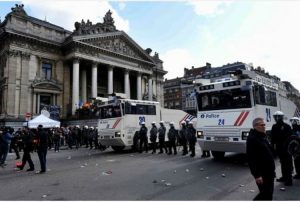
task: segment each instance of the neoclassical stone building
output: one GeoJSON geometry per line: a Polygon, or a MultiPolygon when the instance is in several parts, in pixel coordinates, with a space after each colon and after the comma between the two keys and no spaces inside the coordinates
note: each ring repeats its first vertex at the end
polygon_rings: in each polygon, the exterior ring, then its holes
{"type": "Polygon", "coordinates": [[[56,105],[61,107],[61,118],[65,118],[75,113],[76,109],[80,103],[88,101],[92,98],[99,97],[105,97],[113,93],[121,93],[128,98],[137,99],[157,100],[163,105],[163,77],[167,72],[163,70],[163,64],[156,52],[152,57],[150,48],[144,50],[131,38],[125,32],[117,30],[110,10],[106,14],[103,23],[94,24],[88,20],[75,23],[75,30],[71,32],[48,22],[27,15],[23,5],[16,5],[0,24],[0,112],[2,120],[15,119],[24,120],[25,113],[35,115],[40,113],[42,105],[56,105]]]}

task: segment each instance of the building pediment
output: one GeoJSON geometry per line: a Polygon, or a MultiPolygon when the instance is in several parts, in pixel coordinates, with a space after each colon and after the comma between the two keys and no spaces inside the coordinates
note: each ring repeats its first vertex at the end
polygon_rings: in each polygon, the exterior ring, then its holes
{"type": "Polygon", "coordinates": [[[117,31],[115,32],[98,34],[81,36],[73,36],[73,41],[94,47],[100,48],[109,52],[124,55],[128,57],[146,61],[146,62],[155,64],[155,62],[149,54],[144,50],[125,33],[126,32],[121,31],[117,31]]]}
{"type": "Polygon", "coordinates": [[[37,79],[32,82],[32,86],[34,90],[35,91],[39,91],[39,92],[43,91],[47,92],[52,91],[50,92],[60,93],[62,90],[62,85],[57,83],[57,82],[50,80],[39,80],[37,79]]]}

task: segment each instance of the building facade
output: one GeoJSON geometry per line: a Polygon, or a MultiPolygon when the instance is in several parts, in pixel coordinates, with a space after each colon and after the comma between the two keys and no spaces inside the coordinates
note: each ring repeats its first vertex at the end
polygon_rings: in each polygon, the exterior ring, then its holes
{"type": "Polygon", "coordinates": [[[124,32],[116,29],[111,11],[107,12],[103,19],[103,23],[94,24],[88,20],[75,23],[75,31],[68,31],[63,28],[42,20],[27,15],[23,5],[16,5],[0,24],[0,109],[1,119],[24,119],[26,114],[39,115],[44,105],[59,106],[61,110],[61,119],[74,115],[76,110],[81,104],[97,97],[107,97],[113,93],[121,93],[127,98],[136,99],[158,100],[163,106],[163,77],[167,72],[163,70],[163,63],[159,58],[158,52],[151,56],[151,48],[144,50],[129,36],[124,32]]]}
{"type": "Polygon", "coordinates": [[[166,79],[163,86],[164,86],[164,106],[165,108],[174,109],[182,109],[182,104],[181,100],[182,98],[181,79],[183,78],[174,78],[176,79],[172,79],[168,80],[166,79]]]}

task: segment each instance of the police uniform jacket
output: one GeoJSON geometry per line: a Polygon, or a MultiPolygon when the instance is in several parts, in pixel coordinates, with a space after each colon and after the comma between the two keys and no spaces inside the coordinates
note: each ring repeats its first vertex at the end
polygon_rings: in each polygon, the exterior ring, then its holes
{"type": "Polygon", "coordinates": [[[281,154],[287,152],[287,142],[289,138],[293,133],[291,127],[287,124],[283,122],[278,122],[272,126],[271,135],[272,143],[273,147],[274,145],[276,146],[275,149],[278,154],[281,154]]]}
{"type": "Polygon", "coordinates": [[[196,138],[196,129],[193,127],[188,127],[187,131],[188,135],[188,141],[191,143],[196,143],[197,139],[196,138]]]}
{"type": "Polygon", "coordinates": [[[161,126],[158,130],[159,135],[159,139],[161,140],[165,140],[165,133],[166,129],[165,126],[161,126]]]}
{"type": "Polygon", "coordinates": [[[153,126],[150,131],[150,140],[151,142],[155,142],[157,138],[157,133],[158,131],[156,126],[153,126]]]}
{"type": "Polygon", "coordinates": [[[180,140],[182,143],[186,143],[187,141],[187,129],[185,126],[183,127],[182,128],[179,132],[180,136],[179,134],[180,140]]]}
{"type": "Polygon", "coordinates": [[[275,176],[275,168],[274,157],[272,152],[272,148],[267,139],[265,134],[252,129],[247,139],[246,146],[246,151],[248,160],[248,164],[252,175],[256,178],[260,177],[267,178],[274,178],[275,176]]]}
{"type": "Polygon", "coordinates": [[[140,133],[140,138],[147,138],[147,129],[148,131],[147,127],[143,126],[140,128],[139,135],[140,133]]]}
{"type": "Polygon", "coordinates": [[[176,140],[177,132],[177,131],[174,127],[173,125],[169,130],[168,135],[169,142],[170,141],[175,141],[176,140]]]}

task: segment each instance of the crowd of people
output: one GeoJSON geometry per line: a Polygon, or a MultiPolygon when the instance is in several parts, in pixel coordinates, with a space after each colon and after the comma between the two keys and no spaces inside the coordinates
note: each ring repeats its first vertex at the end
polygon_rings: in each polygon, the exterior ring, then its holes
{"type": "Polygon", "coordinates": [[[38,173],[46,173],[46,161],[47,151],[52,149],[56,152],[59,152],[61,147],[69,149],[77,149],[83,146],[87,148],[94,149],[106,149],[98,141],[98,132],[95,127],[91,127],[85,126],[81,129],[79,125],[68,127],[67,126],[55,128],[44,128],[41,124],[36,129],[34,128],[30,129],[26,127],[21,128],[16,131],[10,127],[0,127],[0,166],[5,168],[6,164],[6,160],[8,153],[13,151],[16,155],[16,160],[21,159],[20,152],[23,151],[22,162],[16,166],[22,171],[28,161],[29,169],[28,167],[27,171],[34,171],[35,167],[31,157],[31,152],[37,152],[40,162],[41,168],[38,173]]]}
{"type": "Polygon", "coordinates": [[[253,200],[273,200],[274,180],[276,177],[274,157],[278,156],[281,167],[281,176],[275,180],[280,183],[284,183],[285,186],[293,186],[293,179],[300,179],[300,157],[299,153],[300,129],[300,120],[297,116],[290,119],[292,127],[288,124],[284,122],[284,113],[280,111],[276,111],[273,116],[276,122],[272,127],[269,141],[266,131],[266,124],[263,118],[259,117],[254,119],[252,123],[253,127],[247,139],[247,152],[248,162],[251,173],[253,176],[260,192],[253,200]],[[296,143],[297,147],[293,152],[289,147],[296,143]],[[292,175],[295,166],[296,175],[292,175]],[[293,164],[293,157],[294,158],[294,166],[293,164]],[[296,140],[296,142],[291,141],[296,140]]]}

